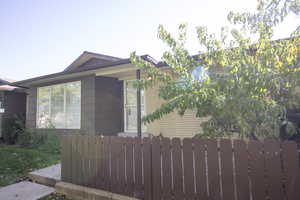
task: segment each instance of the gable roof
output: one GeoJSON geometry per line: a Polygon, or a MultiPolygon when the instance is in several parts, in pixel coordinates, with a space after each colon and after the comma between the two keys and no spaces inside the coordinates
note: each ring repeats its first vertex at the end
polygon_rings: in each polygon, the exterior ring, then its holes
{"type": "Polygon", "coordinates": [[[81,54],[81,55],[70,64],[64,71],[64,72],[69,71],[74,71],[78,68],[83,64],[87,62],[91,59],[96,59],[100,65],[101,62],[102,63],[109,63],[120,60],[122,59],[120,58],[107,55],[101,54],[85,51],[81,54]]]}
{"type": "MultiPolygon", "coordinates": [[[[61,72],[46,75],[32,78],[20,81],[15,82],[12,84],[19,85],[24,85],[28,86],[32,83],[38,81],[46,81],[56,79],[61,79],[73,77],[78,77],[84,75],[89,75],[95,73],[98,69],[102,69],[103,68],[131,64],[131,62],[130,58],[123,59],[115,57],[103,55],[104,54],[98,54],[85,51],[70,65],[64,70],[61,72]]],[[[150,62],[156,66],[158,67],[159,62],[155,60],[155,59],[148,55],[139,56],[146,61],[150,62]]]]}

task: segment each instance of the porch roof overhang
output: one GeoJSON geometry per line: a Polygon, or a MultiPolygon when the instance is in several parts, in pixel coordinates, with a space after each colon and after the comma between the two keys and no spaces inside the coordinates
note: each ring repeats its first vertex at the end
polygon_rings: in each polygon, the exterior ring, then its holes
{"type": "Polygon", "coordinates": [[[28,87],[33,86],[45,83],[62,80],[73,79],[79,78],[85,76],[93,75],[100,76],[106,76],[113,77],[115,76],[111,75],[117,70],[122,71],[129,71],[134,68],[137,68],[130,64],[122,64],[115,66],[101,69],[97,69],[86,71],[69,73],[59,72],[61,73],[56,73],[26,80],[24,81],[15,82],[14,84],[23,85],[21,86],[28,87]],[[115,70],[112,69],[116,68],[116,70],[115,70]]]}

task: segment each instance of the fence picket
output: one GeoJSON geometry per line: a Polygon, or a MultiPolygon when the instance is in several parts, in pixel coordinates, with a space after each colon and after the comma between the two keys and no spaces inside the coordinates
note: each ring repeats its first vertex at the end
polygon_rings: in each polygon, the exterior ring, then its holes
{"type": "Polygon", "coordinates": [[[162,143],[161,147],[162,155],[162,168],[163,178],[162,195],[162,199],[167,200],[173,199],[172,198],[172,178],[171,159],[171,140],[168,138],[162,138],[162,143]]]}
{"type": "Polygon", "coordinates": [[[221,199],[220,182],[219,160],[218,152],[217,141],[215,140],[206,140],[207,150],[207,155],[208,175],[208,184],[209,198],[212,199],[220,200],[221,199]]]}
{"type": "Polygon", "coordinates": [[[185,138],[183,141],[183,155],[184,173],[184,179],[185,199],[194,199],[195,197],[194,177],[194,173],[193,154],[193,146],[192,139],[190,138],[185,138]]]}
{"type": "Polygon", "coordinates": [[[142,169],[143,165],[142,164],[143,160],[142,153],[143,149],[142,148],[142,142],[140,138],[135,138],[134,141],[134,167],[134,175],[135,179],[134,190],[134,197],[141,198],[143,198],[145,194],[144,187],[142,169]]]}
{"type": "Polygon", "coordinates": [[[151,200],[152,198],[152,181],[151,158],[151,142],[150,138],[143,138],[143,165],[144,171],[143,175],[144,179],[144,199],[147,200],[151,200]]]}
{"type": "Polygon", "coordinates": [[[125,194],[126,190],[125,170],[125,139],[120,137],[118,139],[119,145],[118,143],[119,149],[119,165],[118,163],[119,178],[118,187],[119,185],[118,192],[118,193],[123,194],[125,194]]]}
{"type": "Polygon", "coordinates": [[[78,159],[79,155],[77,149],[77,137],[71,137],[72,149],[72,153],[71,151],[72,157],[72,178],[71,176],[72,183],[77,184],[78,184],[78,179],[77,181],[78,175],[77,177],[78,173],[78,159]]]}
{"type": "Polygon", "coordinates": [[[268,196],[273,200],[282,200],[283,198],[283,185],[282,178],[283,176],[281,168],[280,159],[280,145],[278,141],[269,139],[271,140],[265,140],[264,144],[265,156],[266,175],[267,179],[268,196]]]}
{"type": "Polygon", "coordinates": [[[125,138],[126,157],[125,161],[126,163],[126,189],[125,194],[130,195],[128,196],[133,196],[134,180],[134,171],[133,165],[134,167],[133,152],[133,140],[129,138],[125,138]]]}
{"type": "Polygon", "coordinates": [[[253,198],[254,199],[265,199],[266,197],[266,187],[264,170],[265,170],[264,158],[263,149],[263,145],[261,142],[257,141],[250,141],[248,145],[249,159],[250,172],[251,190],[253,198]]]}
{"type": "Polygon", "coordinates": [[[89,143],[88,150],[88,156],[90,165],[89,170],[89,178],[88,185],[91,187],[96,188],[96,167],[97,169],[96,163],[97,165],[96,159],[96,155],[95,157],[96,151],[96,142],[95,137],[90,136],[89,138],[88,145],[89,143]]]}
{"type": "Polygon", "coordinates": [[[220,147],[221,167],[221,175],[222,179],[221,184],[222,182],[222,187],[223,199],[234,199],[235,197],[234,190],[233,171],[233,156],[232,145],[231,140],[227,139],[224,139],[220,141],[220,147]]]}
{"type": "Polygon", "coordinates": [[[299,190],[300,186],[300,177],[299,160],[299,156],[296,142],[286,141],[282,143],[282,155],[284,174],[284,181],[287,198],[289,200],[296,200],[300,199],[300,194],[299,190]]]}
{"type": "Polygon", "coordinates": [[[62,180],[72,183],[147,200],[186,200],[195,199],[199,200],[218,199],[244,200],[269,199],[275,200],[280,199],[293,200],[300,199],[300,183],[299,153],[295,142],[286,142],[280,143],[274,140],[266,140],[262,142],[252,140],[247,143],[241,140],[221,140],[218,149],[218,141],[186,138],[182,140],[178,138],[163,138],[159,137],[147,138],[132,138],[85,136],[61,136],[62,180]]]}
{"type": "Polygon", "coordinates": [[[161,148],[160,139],[159,137],[156,137],[152,138],[152,156],[151,160],[152,165],[152,169],[156,169],[157,170],[152,170],[152,199],[160,200],[161,198],[161,157],[161,148]]]}
{"type": "Polygon", "coordinates": [[[69,172],[72,172],[71,155],[72,155],[71,152],[72,145],[70,144],[71,140],[70,141],[70,136],[61,136],[61,171],[61,175],[62,181],[68,182],[72,182],[71,181],[72,174],[69,172]]]}
{"type": "Polygon", "coordinates": [[[182,155],[181,140],[178,138],[173,138],[172,141],[172,154],[173,164],[172,162],[173,168],[173,175],[172,173],[173,178],[173,182],[174,186],[173,187],[174,199],[176,200],[180,200],[184,199],[183,190],[183,178],[182,159],[182,155]]]}
{"type": "Polygon", "coordinates": [[[240,140],[235,140],[233,144],[234,146],[235,169],[236,175],[236,186],[237,200],[250,200],[249,184],[248,175],[248,159],[247,145],[244,141],[240,140]]]}
{"type": "Polygon", "coordinates": [[[78,158],[76,166],[78,170],[77,171],[77,179],[76,177],[77,184],[82,185],[84,185],[85,176],[86,176],[83,166],[85,161],[84,158],[83,151],[85,144],[84,146],[84,141],[82,139],[85,137],[83,136],[77,136],[76,144],[78,151],[77,150],[78,158]],[[81,141],[83,142],[78,142],[81,141]]]}
{"type": "Polygon", "coordinates": [[[206,148],[205,150],[205,145],[204,140],[197,139],[193,139],[194,143],[194,149],[195,165],[195,169],[196,189],[196,193],[197,191],[196,198],[194,199],[201,200],[208,199],[207,182],[206,163],[205,154],[206,148]]]}
{"type": "Polygon", "coordinates": [[[111,191],[116,193],[120,192],[118,191],[119,187],[119,173],[118,169],[119,165],[119,140],[117,137],[113,136],[112,135],[111,142],[111,191]]]}
{"type": "Polygon", "coordinates": [[[103,141],[104,151],[105,153],[103,155],[103,172],[104,176],[103,187],[104,190],[110,191],[111,180],[110,171],[110,159],[111,155],[110,142],[110,137],[104,137],[103,141]]]}
{"type": "Polygon", "coordinates": [[[104,170],[103,159],[104,152],[103,145],[103,138],[101,137],[96,137],[95,140],[96,140],[96,144],[95,153],[97,165],[96,172],[96,188],[103,188],[104,183],[103,185],[104,180],[103,175],[103,168],[104,170]]]}

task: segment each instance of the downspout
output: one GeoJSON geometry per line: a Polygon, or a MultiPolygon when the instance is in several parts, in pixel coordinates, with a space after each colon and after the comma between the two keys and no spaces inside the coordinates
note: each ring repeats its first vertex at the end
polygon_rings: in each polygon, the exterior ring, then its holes
{"type": "MultiPolygon", "coordinates": [[[[141,92],[140,88],[137,88],[137,136],[141,138],[142,136],[142,131],[141,116],[141,92]]],[[[136,73],[136,79],[139,80],[140,80],[140,70],[137,70],[136,73]]]]}

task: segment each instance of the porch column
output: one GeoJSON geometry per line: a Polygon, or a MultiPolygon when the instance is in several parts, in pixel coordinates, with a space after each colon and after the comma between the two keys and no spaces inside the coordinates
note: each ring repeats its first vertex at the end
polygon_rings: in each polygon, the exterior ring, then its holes
{"type": "MultiPolygon", "coordinates": [[[[142,131],[141,116],[141,91],[138,87],[137,92],[137,136],[140,137],[142,136],[142,131]]],[[[137,70],[136,73],[136,79],[139,80],[140,80],[140,70],[137,70]]]]}

